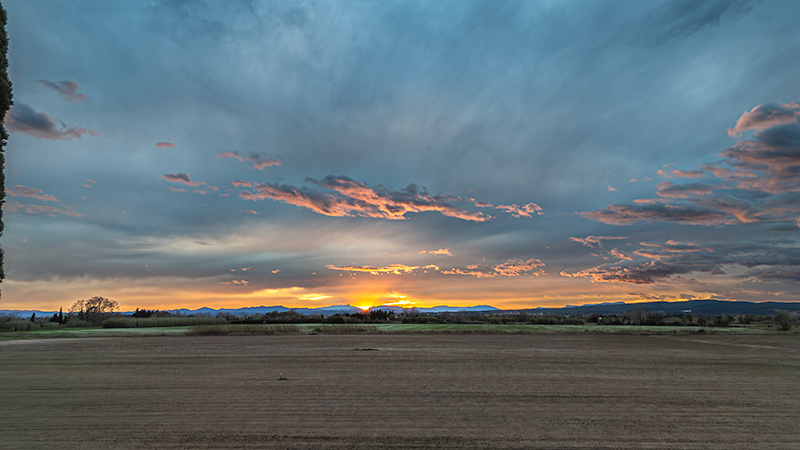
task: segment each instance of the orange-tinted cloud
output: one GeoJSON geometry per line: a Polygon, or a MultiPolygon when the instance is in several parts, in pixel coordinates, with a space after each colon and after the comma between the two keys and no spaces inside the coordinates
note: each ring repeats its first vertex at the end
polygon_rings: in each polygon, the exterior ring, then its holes
{"type": "Polygon", "coordinates": [[[394,274],[398,275],[404,273],[410,273],[419,270],[439,270],[439,267],[434,265],[418,266],[409,266],[401,264],[390,264],[385,266],[360,266],[356,265],[344,266],[327,265],[326,268],[331,270],[335,270],[353,272],[365,272],[373,275],[390,274],[394,274]]]}
{"type": "Polygon", "coordinates": [[[331,175],[320,180],[307,178],[306,181],[335,192],[325,193],[305,187],[298,188],[290,185],[274,183],[262,183],[237,181],[232,183],[239,187],[250,187],[252,191],[244,191],[239,194],[241,198],[254,201],[268,199],[281,201],[285,203],[310,209],[319,214],[338,217],[367,217],[394,220],[404,220],[407,213],[424,212],[437,212],[444,215],[470,221],[483,222],[493,218],[480,212],[471,212],[454,206],[449,202],[458,200],[458,198],[440,195],[432,195],[412,184],[398,191],[389,190],[381,185],[371,188],[365,184],[343,176],[337,177],[331,175]]]}
{"type": "Polygon", "coordinates": [[[422,254],[442,255],[453,256],[450,248],[446,248],[442,249],[425,251],[427,250],[420,250],[419,253],[422,254]]]}
{"type": "Polygon", "coordinates": [[[40,200],[47,201],[51,201],[58,202],[59,200],[55,197],[51,195],[43,193],[43,190],[39,189],[30,188],[25,186],[17,185],[12,188],[8,188],[8,196],[17,196],[28,197],[40,200]]]}
{"type": "Polygon", "coordinates": [[[540,259],[532,258],[526,261],[510,259],[503,263],[495,265],[485,264],[481,264],[469,265],[464,268],[453,268],[441,272],[444,274],[453,275],[467,275],[474,276],[478,278],[490,278],[502,276],[509,277],[516,277],[522,275],[530,275],[534,276],[547,275],[542,268],[546,266],[540,259]]]}
{"type": "Polygon", "coordinates": [[[570,237],[569,240],[571,241],[580,243],[585,246],[589,247],[593,247],[598,246],[602,247],[603,241],[608,240],[623,240],[628,238],[625,236],[595,236],[591,235],[584,238],[570,237]]]}
{"type": "Polygon", "coordinates": [[[244,163],[245,159],[235,151],[231,152],[232,151],[227,151],[219,153],[215,156],[222,158],[233,159],[239,160],[237,161],[244,163]]]}
{"type": "Polygon", "coordinates": [[[795,122],[800,113],[800,105],[796,102],[792,102],[787,104],[762,104],[751,109],[751,111],[745,111],[739,119],[734,127],[728,129],[728,135],[732,137],[737,137],[741,135],[743,131],[757,129],[762,129],[777,125],[786,124],[795,122]]]}
{"type": "Polygon", "coordinates": [[[515,204],[507,205],[493,205],[487,202],[474,202],[475,206],[482,208],[491,208],[504,211],[510,214],[514,217],[531,217],[534,215],[544,215],[543,210],[540,206],[534,203],[529,203],[522,206],[519,206],[515,204]]]}
{"type": "Polygon", "coordinates": [[[51,215],[61,214],[74,217],[83,217],[83,215],[77,212],[72,207],[66,207],[62,209],[53,206],[45,205],[38,205],[22,204],[18,202],[8,202],[3,204],[4,211],[9,212],[21,212],[31,214],[46,214],[51,215]]]}
{"type": "Polygon", "coordinates": [[[263,171],[266,167],[275,166],[281,166],[281,161],[271,158],[264,158],[258,154],[254,154],[246,158],[241,156],[237,151],[226,151],[217,154],[216,156],[221,158],[234,159],[243,163],[250,162],[255,169],[263,171]]]}
{"type": "Polygon", "coordinates": [[[154,145],[158,148],[173,148],[177,145],[176,144],[171,138],[166,141],[158,142],[154,145]]]}
{"type": "Polygon", "coordinates": [[[70,127],[60,120],[53,118],[47,114],[38,112],[28,104],[22,103],[13,105],[7,112],[4,119],[4,123],[9,132],[21,132],[40,139],[57,140],[69,140],[75,138],[79,139],[85,134],[97,136],[101,134],[95,131],[83,128],[70,127]]]}

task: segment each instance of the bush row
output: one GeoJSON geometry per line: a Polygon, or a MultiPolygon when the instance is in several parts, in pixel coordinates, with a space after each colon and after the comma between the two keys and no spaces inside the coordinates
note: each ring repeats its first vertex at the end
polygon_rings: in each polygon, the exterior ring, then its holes
{"type": "Polygon", "coordinates": [[[104,320],[101,324],[103,328],[134,328],[157,327],[191,326],[210,325],[223,325],[228,323],[227,319],[220,317],[213,318],[209,317],[158,317],[138,318],[116,317],[104,320]]]}

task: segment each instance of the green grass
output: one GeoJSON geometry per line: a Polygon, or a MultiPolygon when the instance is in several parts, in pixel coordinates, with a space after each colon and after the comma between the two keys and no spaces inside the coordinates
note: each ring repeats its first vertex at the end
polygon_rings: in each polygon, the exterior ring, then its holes
{"type": "Polygon", "coordinates": [[[716,327],[681,327],[630,325],[597,325],[593,324],[577,325],[545,325],[523,324],[376,324],[375,327],[382,333],[489,333],[496,334],[511,333],[559,334],[584,333],[623,334],[679,334],[702,333],[726,334],[739,333],[758,333],[763,331],[750,328],[716,327]]]}
{"type": "Polygon", "coordinates": [[[208,317],[171,317],[155,318],[156,317],[147,318],[117,317],[108,319],[102,322],[101,326],[104,328],[141,328],[164,327],[189,326],[206,325],[227,325],[227,320],[221,317],[214,318],[208,317]]]}
{"type": "Polygon", "coordinates": [[[130,336],[196,335],[289,334],[419,334],[457,333],[480,334],[583,334],[583,333],[636,335],[649,334],[749,334],[800,333],[800,330],[781,332],[761,326],[701,327],[648,326],[630,325],[545,325],[523,324],[398,324],[388,323],[357,325],[353,324],[241,325],[211,325],[131,328],[105,328],[97,327],[45,329],[35,329],[28,331],[13,331],[0,332],[0,340],[25,339],[130,336]]]}

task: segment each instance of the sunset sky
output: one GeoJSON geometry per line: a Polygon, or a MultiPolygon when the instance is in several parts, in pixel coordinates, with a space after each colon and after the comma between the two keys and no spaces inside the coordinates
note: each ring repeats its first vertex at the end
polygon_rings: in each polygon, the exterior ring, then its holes
{"type": "Polygon", "coordinates": [[[488,305],[508,309],[623,301],[710,299],[800,302],[800,1],[703,1],[199,1],[5,0],[14,106],[4,120],[8,132],[3,245],[7,277],[0,285],[0,309],[57,309],[95,295],[117,299],[122,310],[273,305],[312,307],[335,305],[488,305]]]}

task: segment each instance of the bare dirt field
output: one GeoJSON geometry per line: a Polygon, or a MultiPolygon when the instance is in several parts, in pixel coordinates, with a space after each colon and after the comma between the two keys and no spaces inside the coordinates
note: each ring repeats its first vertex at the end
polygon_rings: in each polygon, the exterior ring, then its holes
{"type": "Polygon", "coordinates": [[[430,334],[426,335],[325,335],[121,337],[8,341],[0,342],[0,449],[54,448],[267,449],[473,449],[584,448],[645,449],[655,448],[800,449],[800,335],[703,336],[533,335],[430,334]]]}

